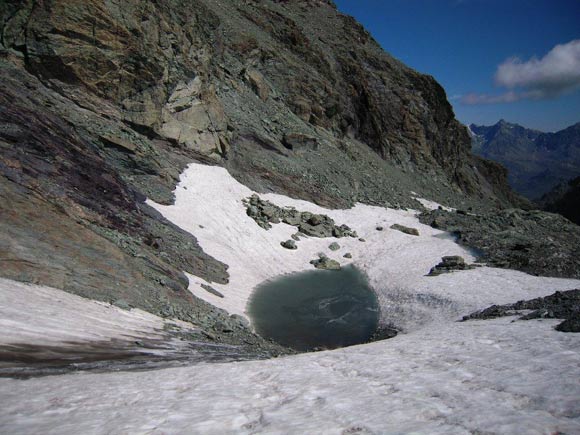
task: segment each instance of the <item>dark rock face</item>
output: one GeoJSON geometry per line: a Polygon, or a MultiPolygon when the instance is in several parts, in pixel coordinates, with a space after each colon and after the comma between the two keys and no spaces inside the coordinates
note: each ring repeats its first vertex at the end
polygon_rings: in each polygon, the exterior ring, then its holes
{"type": "Polygon", "coordinates": [[[562,183],[550,192],[545,195],[540,199],[539,203],[542,208],[547,211],[560,214],[576,224],[580,225],[580,177],[578,177],[566,183],[562,183]]]}
{"type": "Polygon", "coordinates": [[[420,215],[421,222],[455,234],[460,243],[477,250],[480,255],[480,260],[491,266],[520,270],[528,273],[546,276],[580,278],[580,227],[559,215],[540,211],[527,211],[515,209],[509,209],[483,214],[477,214],[462,212],[449,212],[442,210],[427,212],[420,215]]]}
{"type": "Polygon", "coordinates": [[[563,323],[558,324],[555,329],[563,332],[580,332],[580,289],[561,291],[559,291],[549,296],[500,306],[495,305],[488,308],[463,317],[463,321],[478,319],[488,319],[506,316],[520,315],[520,320],[527,320],[543,318],[558,319],[565,319],[563,323]],[[522,311],[530,310],[533,312],[522,315],[522,311]]]}
{"type": "Polygon", "coordinates": [[[473,152],[479,156],[499,162],[507,168],[509,172],[508,179],[510,184],[516,191],[530,199],[535,200],[552,190],[557,184],[571,179],[580,175],[580,122],[556,133],[545,133],[501,120],[493,126],[483,126],[471,125],[473,148],[473,152]]]}

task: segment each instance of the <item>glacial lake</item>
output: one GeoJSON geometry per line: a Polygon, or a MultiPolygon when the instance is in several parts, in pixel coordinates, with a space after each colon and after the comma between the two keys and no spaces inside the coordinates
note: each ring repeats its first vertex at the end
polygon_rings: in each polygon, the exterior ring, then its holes
{"type": "Polygon", "coordinates": [[[351,265],[338,270],[313,270],[286,275],[262,283],[255,289],[248,306],[248,313],[258,334],[285,346],[302,351],[321,349],[332,349],[367,342],[377,329],[380,314],[378,302],[363,273],[351,265]]]}

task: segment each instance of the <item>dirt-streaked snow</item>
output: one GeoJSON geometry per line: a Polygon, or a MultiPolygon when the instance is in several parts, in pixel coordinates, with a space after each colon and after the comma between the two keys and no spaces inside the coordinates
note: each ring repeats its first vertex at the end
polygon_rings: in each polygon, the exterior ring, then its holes
{"type": "Polygon", "coordinates": [[[60,290],[44,286],[27,284],[0,278],[0,345],[23,344],[47,346],[67,345],[73,342],[80,343],[107,341],[113,339],[133,341],[140,338],[159,338],[164,335],[163,330],[167,323],[187,329],[193,329],[193,325],[176,320],[166,320],[138,309],[124,310],[103,302],[94,301],[70,294],[60,290]]]}
{"type": "MultiPolygon", "coordinates": [[[[326,210],[312,204],[273,194],[261,196],[281,206],[291,205],[300,210],[329,214],[338,224],[347,223],[368,241],[341,239],[338,253],[326,249],[334,239],[305,239],[299,242],[297,251],[287,251],[278,244],[296,231],[283,223],[266,232],[247,216],[241,200],[253,192],[236,182],[224,169],[193,164],[183,174],[174,206],[154,205],[169,219],[195,235],[205,251],[230,265],[231,280],[228,285],[211,284],[226,296],[222,300],[200,289],[201,280],[191,276],[190,290],[233,313],[243,313],[254,285],[280,274],[311,268],[309,262],[320,250],[345,264],[344,252],[352,252],[354,264],[365,271],[378,294],[384,322],[393,322],[406,332],[390,340],[336,350],[263,361],[221,364],[206,364],[154,371],[62,375],[26,380],[0,379],[0,432],[13,434],[206,433],[336,434],[357,433],[401,434],[408,433],[433,434],[504,433],[516,434],[580,433],[580,335],[556,332],[554,320],[515,321],[511,318],[459,323],[455,321],[460,316],[493,303],[503,303],[550,294],[557,290],[580,287],[580,281],[535,277],[518,272],[487,267],[435,277],[424,276],[442,255],[461,255],[469,262],[474,258],[444,233],[420,224],[412,212],[359,205],[349,210],[326,210]],[[419,238],[389,229],[394,222],[419,229],[419,238]]],[[[59,327],[29,318],[34,331],[59,327]]],[[[26,305],[25,298],[6,302],[26,305]]],[[[82,328],[91,329],[90,320],[82,328]]]]}

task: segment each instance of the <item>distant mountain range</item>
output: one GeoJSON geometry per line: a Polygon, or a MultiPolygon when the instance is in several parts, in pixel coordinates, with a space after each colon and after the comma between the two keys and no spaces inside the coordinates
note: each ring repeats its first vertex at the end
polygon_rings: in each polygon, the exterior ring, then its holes
{"type": "Polygon", "coordinates": [[[493,126],[479,126],[472,123],[469,127],[472,138],[472,150],[474,154],[501,163],[509,170],[508,181],[514,190],[532,200],[537,200],[561,183],[566,183],[570,180],[580,175],[580,122],[560,131],[553,133],[545,133],[501,120],[493,126]]]}

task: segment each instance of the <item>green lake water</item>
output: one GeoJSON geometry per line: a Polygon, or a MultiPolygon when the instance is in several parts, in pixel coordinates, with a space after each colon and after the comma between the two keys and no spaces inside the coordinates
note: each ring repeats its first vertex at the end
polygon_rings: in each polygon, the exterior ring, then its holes
{"type": "Polygon", "coordinates": [[[367,342],[377,329],[380,314],[377,298],[363,274],[353,266],[347,266],[338,271],[315,270],[286,275],[264,282],[256,288],[248,306],[248,311],[257,332],[262,336],[297,350],[332,349],[367,342]]]}

